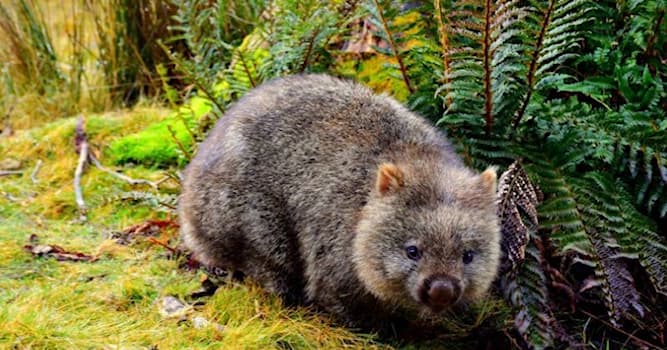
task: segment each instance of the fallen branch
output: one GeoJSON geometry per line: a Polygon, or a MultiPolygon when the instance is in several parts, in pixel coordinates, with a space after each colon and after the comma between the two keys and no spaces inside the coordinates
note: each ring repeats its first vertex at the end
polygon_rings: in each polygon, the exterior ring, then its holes
{"type": "Polygon", "coordinates": [[[68,251],[60,246],[56,245],[41,245],[25,245],[24,249],[29,252],[34,256],[37,257],[54,258],[58,261],[90,262],[94,262],[98,260],[98,258],[94,256],[79,252],[68,251]]]}
{"type": "Polygon", "coordinates": [[[157,190],[160,183],[167,181],[163,179],[158,182],[153,182],[148,180],[142,179],[135,179],[118,172],[112,170],[103,166],[96,157],[90,154],[89,159],[93,164],[96,167],[100,170],[104,172],[120,179],[127,182],[132,185],[137,185],[144,184],[148,185],[157,190]]]}
{"type": "Polygon", "coordinates": [[[24,174],[23,173],[23,170],[0,170],[0,176],[20,175],[24,174]]]}
{"type": "Polygon", "coordinates": [[[75,172],[74,183],[75,197],[77,205],[80,211],[82,221],[86,221],[86,215],[87,209],[83,197],[80,183],[83,172],[89,156],[88,143],[84,128],[84,120],[82,116],[79,116],[75,132],[75,143],[76,149],[79,154],[79,158],[75,172]]]}
{"type": "Polygon", "coordinates": [[[161,179],[155,182],[155,185],[158,186],[163,183],[173,178],[169,176],[166,176],[161,179]]]}
{"type": "Polygon", "coordinates": [[[171,252],[171,253],[176,254],[180,254],[181,252],[176,248],[174,248],[165,243],[158,240],[153,237],[149,237],[148,240],[149,242],[163,247],[171,252]]]}
{"type": "Polygon", "coordinates": [[[42,164],[42,160],[41,159],[37,161],[37,162],[34,169],[31,174],[30,177],[34,185],[38,183],[38,179],[36,178],[37,174],[39,171],[42,164]]]}

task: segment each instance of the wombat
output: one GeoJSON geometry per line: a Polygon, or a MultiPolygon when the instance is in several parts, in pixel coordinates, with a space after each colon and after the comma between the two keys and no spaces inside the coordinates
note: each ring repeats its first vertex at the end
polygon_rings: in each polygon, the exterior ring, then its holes
{"type": "Polygon", "coordinates": [[[499,262],[500,248],[495,196],[496,172],[491,168],[478,175],[464,165],[442,133],[392,98],[375,94],[361,85],[324,75],[298,75],[270,81],[247,93],[218,121],[187,168],[179,206],[182,237],[185,244],[204,263],[243,273],[278,295],[288,304],[304,303],[314,305],[331,313],[344,322],[362,327],[404,311],[428,319],[453,305],[482,298],[494,278],[499,262]]]}

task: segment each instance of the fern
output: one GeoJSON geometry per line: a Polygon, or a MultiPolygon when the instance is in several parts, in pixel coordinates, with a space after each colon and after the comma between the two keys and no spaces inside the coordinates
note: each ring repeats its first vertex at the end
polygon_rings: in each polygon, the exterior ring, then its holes
{"type": "Polygon", "coordinates": [[[519,162],[515,162],[500,176],[498,188],[499,206],[498,215],[501,221],[502,243],[505,256],[502,260],[510,265],[500,270],[514,269],[525,259],[525,249],[530,237],[530,233],[537,231],[538,216],[536,207],[541,201],[542,194],[538,188],[533,185],[519,162]]]}
{"type": "Polygon", "coordinates": [[[354,12],[357,3],[351,2],[344,2],[339,5],[332,3],[323,4],[318,1],[311,0],[307,1],[281,0],[276,4],[277,12],[273,15],[275,19],[273,26],[274,30],[269,32],[266,38],[270,47],[270,58],[262,67],[262,78],[267,79],[285,75],[290,73],[313,72],[318,72],[322,71],[331,64],[331,55],[327,49],[332,37],[344,35],[347,29],[347,24],[355,19],[354,12]]]}
{"type": "Polygon", "coordinates": [[[535,163],[533,170],[542,177],[542,186],[549,198],[541,208],[541,214],[545,219],[541,225],[552,232],[552,238],[559,252],[577,254],[577,261],[594,267],[605,296],[612,320],[619,321],[622,315],[633,311],[641,315],[644,309],[639,303],[639,295],[634,286],[631,276],[620,257],[627,259],[637,259],[645,267],[651,278],[657,291],[664,293],[665,287],[665,260],[660,258],[667,256],[667,247],[652,227],[648,218],[642,217],[630,203],[627,194],[617,188],[623,188],[622,184],[613,182],[604,175],[593,172],[587,174],[581,179],[554,170],[550,171],[546,168],[559,169],[562,163],[545,163],[539,165],[535,163]],[[553,174],[552,179],[543,175],[549,173],[553,174]]]}
{"type": "Polygon", "coordinates": [[[565,80],[569,75],[562,73],[557,73],[556,69],[570,58],[577,57],[573,50],[578,47],[581,40],[581,26],[591,19],[585,16],[589,5],[588,0],[550,0],[546,3],[532,1],[533,8],[529,17],[529,21],[534,27],[533,33],[535,38],[533,42],[529,42],[531,48],[528,52],[531,57],[525,80],[525,91],[520,106],[515,115],[513,125],[516,128],[525,115],[535,89],[543,89],[565,80]]]}
{"type": "MultiPolygon", "coordinates": [[[[629,244],[620,245],[620,239],[627,239],[634,234],[625,230],[622,214],[614,194],[614,183],[600,173],[590,172],[582,180],[569,180],[574,184],[578,194],[578,205],[582,213],[588,237],[595,251],[595,273],[601,286],[608,312],[613,323],[620,321],[624,316],[633,313],[644,316],[644,309],[640,302],[640,296],[635,286],[633,278],[623,258],[637,258],[629,244]]],[[[584,261],[587,259],[582,257],[580,261],[584,261]]]]}
{"type": "Polygon", "coordinates": [[[503,292],[505,298],[518,310],[514,320],[514,326],[527,344],[536,349],[544,349],[554,345],[553,336],[550,324],[554,319],[548,304],[547,279],[541,267],[544,259],[534,242],[541,240],[537,235],[538,219],[537,206],[541,200],[541,194],[538,188],[534,186],[519,163],[515,162],[500,177],[498,190],[499,204],[499,216],[501,221],[502,245],[504,256],[501,269],[500,288],[503,292]]]}
{"type": "Polygon", "coordinates": [[[190,0],[182,2],[173,2],[177,9],[174,19],[176,23],[172,29],[175,34],[170,41],[162,45],[179,72],[183,74],[186,80],[193,84],[197,92],[210,100],[216,107],[215,114],[221,115],[232,100],[228,92],[221,88],[219,83],[224,71],[229,68],[233,58],[238,59],[240,54],[236,47],[260,22],[260,14],[266,5],[264,1],[257,0],[244,2],[225,1],[190,0]],[[174,44],[183,42],[186,47],[190,57],[186,58],[181,52],[173,49],[174,44]]]}
{"type": "Polygon", "coordinates": [[[371,15],[370,18],[375,27],[380,28],[378,32],[383,40],[388,43],[389,47],[384,53],[395,58],[399,69],[400,74],[406,87],[411,94],[415,92],[409,77],[406,65],[396,39],[394,37],[393,31],[388,22],[386,17],[396,17],[397,11],[395,10],[385,10],[385,8],[390,8],[392,7],[381,4],[379,0],[372,0],[372,4],[366,7],[371,15]],[[385,16],[385,11],[390,12],[385,16]]]}
{"type": "Polygon", "coordinates": [[[521,82],[515,78],[517,72],[525,71],[524,58],[522,54],[525,50],[525,45],[521,42],[519,26],[523,18],[527,16],[527,9],[518,5],[518,1],[511,0],[503,1],[487,1],[481,2],[462,2],[458,10],[449,15],[450,25],[444,32],[450,34],[458,44],[445,53],[451,60],[447,74],[449,81],[442,85],[440,91],[448,92],[442,99],[451,102],[443,118],[443,122],[450,124],[460,118],[476,126],[483,124],[487,134],[491,132],[496,118],[505,118],[512,114],[511,109],[519,96],[521,82]],[[484,119],[470,118],[474,115],[482,115],[484,119]],[[477,90],[480,85],[482,90],[477,90]]]}

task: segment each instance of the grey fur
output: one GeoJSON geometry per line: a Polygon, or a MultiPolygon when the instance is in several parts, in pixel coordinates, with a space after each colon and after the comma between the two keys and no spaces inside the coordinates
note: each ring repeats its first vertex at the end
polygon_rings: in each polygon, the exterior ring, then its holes
{"type": "Polygon", "coordinates": [[[484,295],[496,273],[499,256],[499,233],[495,210],[495,171],[487,170],[481,177],[465,167],[443,135],[438,130],[391,98],[375,94],[361,85],[323,75],[298,75],[268,82],[250,92],[231,108],[212,130],[187,169],[179,206],[182,236],[186,245],[205,263],[243,272],[289,303],[313,303],[352,324],[367,324],[392,315],[397,308],[414,311],[428,318],[431,312],[419,299],[419,288],[429,276],[454,276],[461,281],[463,300],[475,300],[484,295]],[[378,170],[382,163],[396,165],[404,178],[387,193],[380,193],[377,188],[378,170]],[[423,253],[419,262],[408,259],[404,251],[407,244],[417,245],[423,253]],[[466,266],[460,257],[466,249],[475,251],[475,260],[466,266]]]}

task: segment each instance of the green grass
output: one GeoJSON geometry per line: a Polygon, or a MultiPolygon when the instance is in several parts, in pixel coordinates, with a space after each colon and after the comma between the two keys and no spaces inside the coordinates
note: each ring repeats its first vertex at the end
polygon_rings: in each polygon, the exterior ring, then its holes
{"type": "MultiPolygon", "coordinates": [[[[161,349],[196,348],[352,348],[385,347],[368,336],[332,326],[325,316],[315,314],[305,309],[287,309],[282,307],[279,300],[251,283],[229,283],[221,287],[214,296],[203,299],[204,305],[188,308],[188,320],[197,315],[223,327],[222,331],[212,325],[197,330],[190,322],[160,315],[160,299],[169,295],[185,300],[199,288],[203,273],[179,270],[179,260],[169,258],[166,249],[140,237],[125,247],[109,239],[109,234],[148,219],[165,218],[167,214],[158,212],[149,207],[111,201],[111,197],[132,190],[151,190],[147,188],[135,188],[90,167],[83,177],[84,196],[90,209],[87,224],[78,223],[72,183],[77,156],[73,146],[75,118],[56,121],[37,128],[22,131],[0,143],[0,154],[22,160],[27,170],[24,176],[0,177],[0,309],[0,348],[68,349],[77,348],[148,348],[154,346],[161,349]],[[70,250],[98,256],[99,260],[87,263],[59,262],[52,259],[34,257],[23,248],[29,241],[31,235],[37,235],[40,244],[56,244],[70,250]],[[38,174],[39,183],[33,184],[29,175],[37,158],[45,162],[38,174]]],[[[87,117],[86,129],[91,143],[105,165],[111,160],[103,155],[109,143],[140,131],[146,126],[164,121],[168,114],[161,109],[144,109],[87,117]]],[[[127,175],[155,180],[163,176],[161,171],[138,165],[124,170],[127,175]]],[[[176,230],[166,233],[171,245],[177,245],[176,230]]],[[[166,182],[167,190],[176,191],[175,185],[166,182]]]]}

